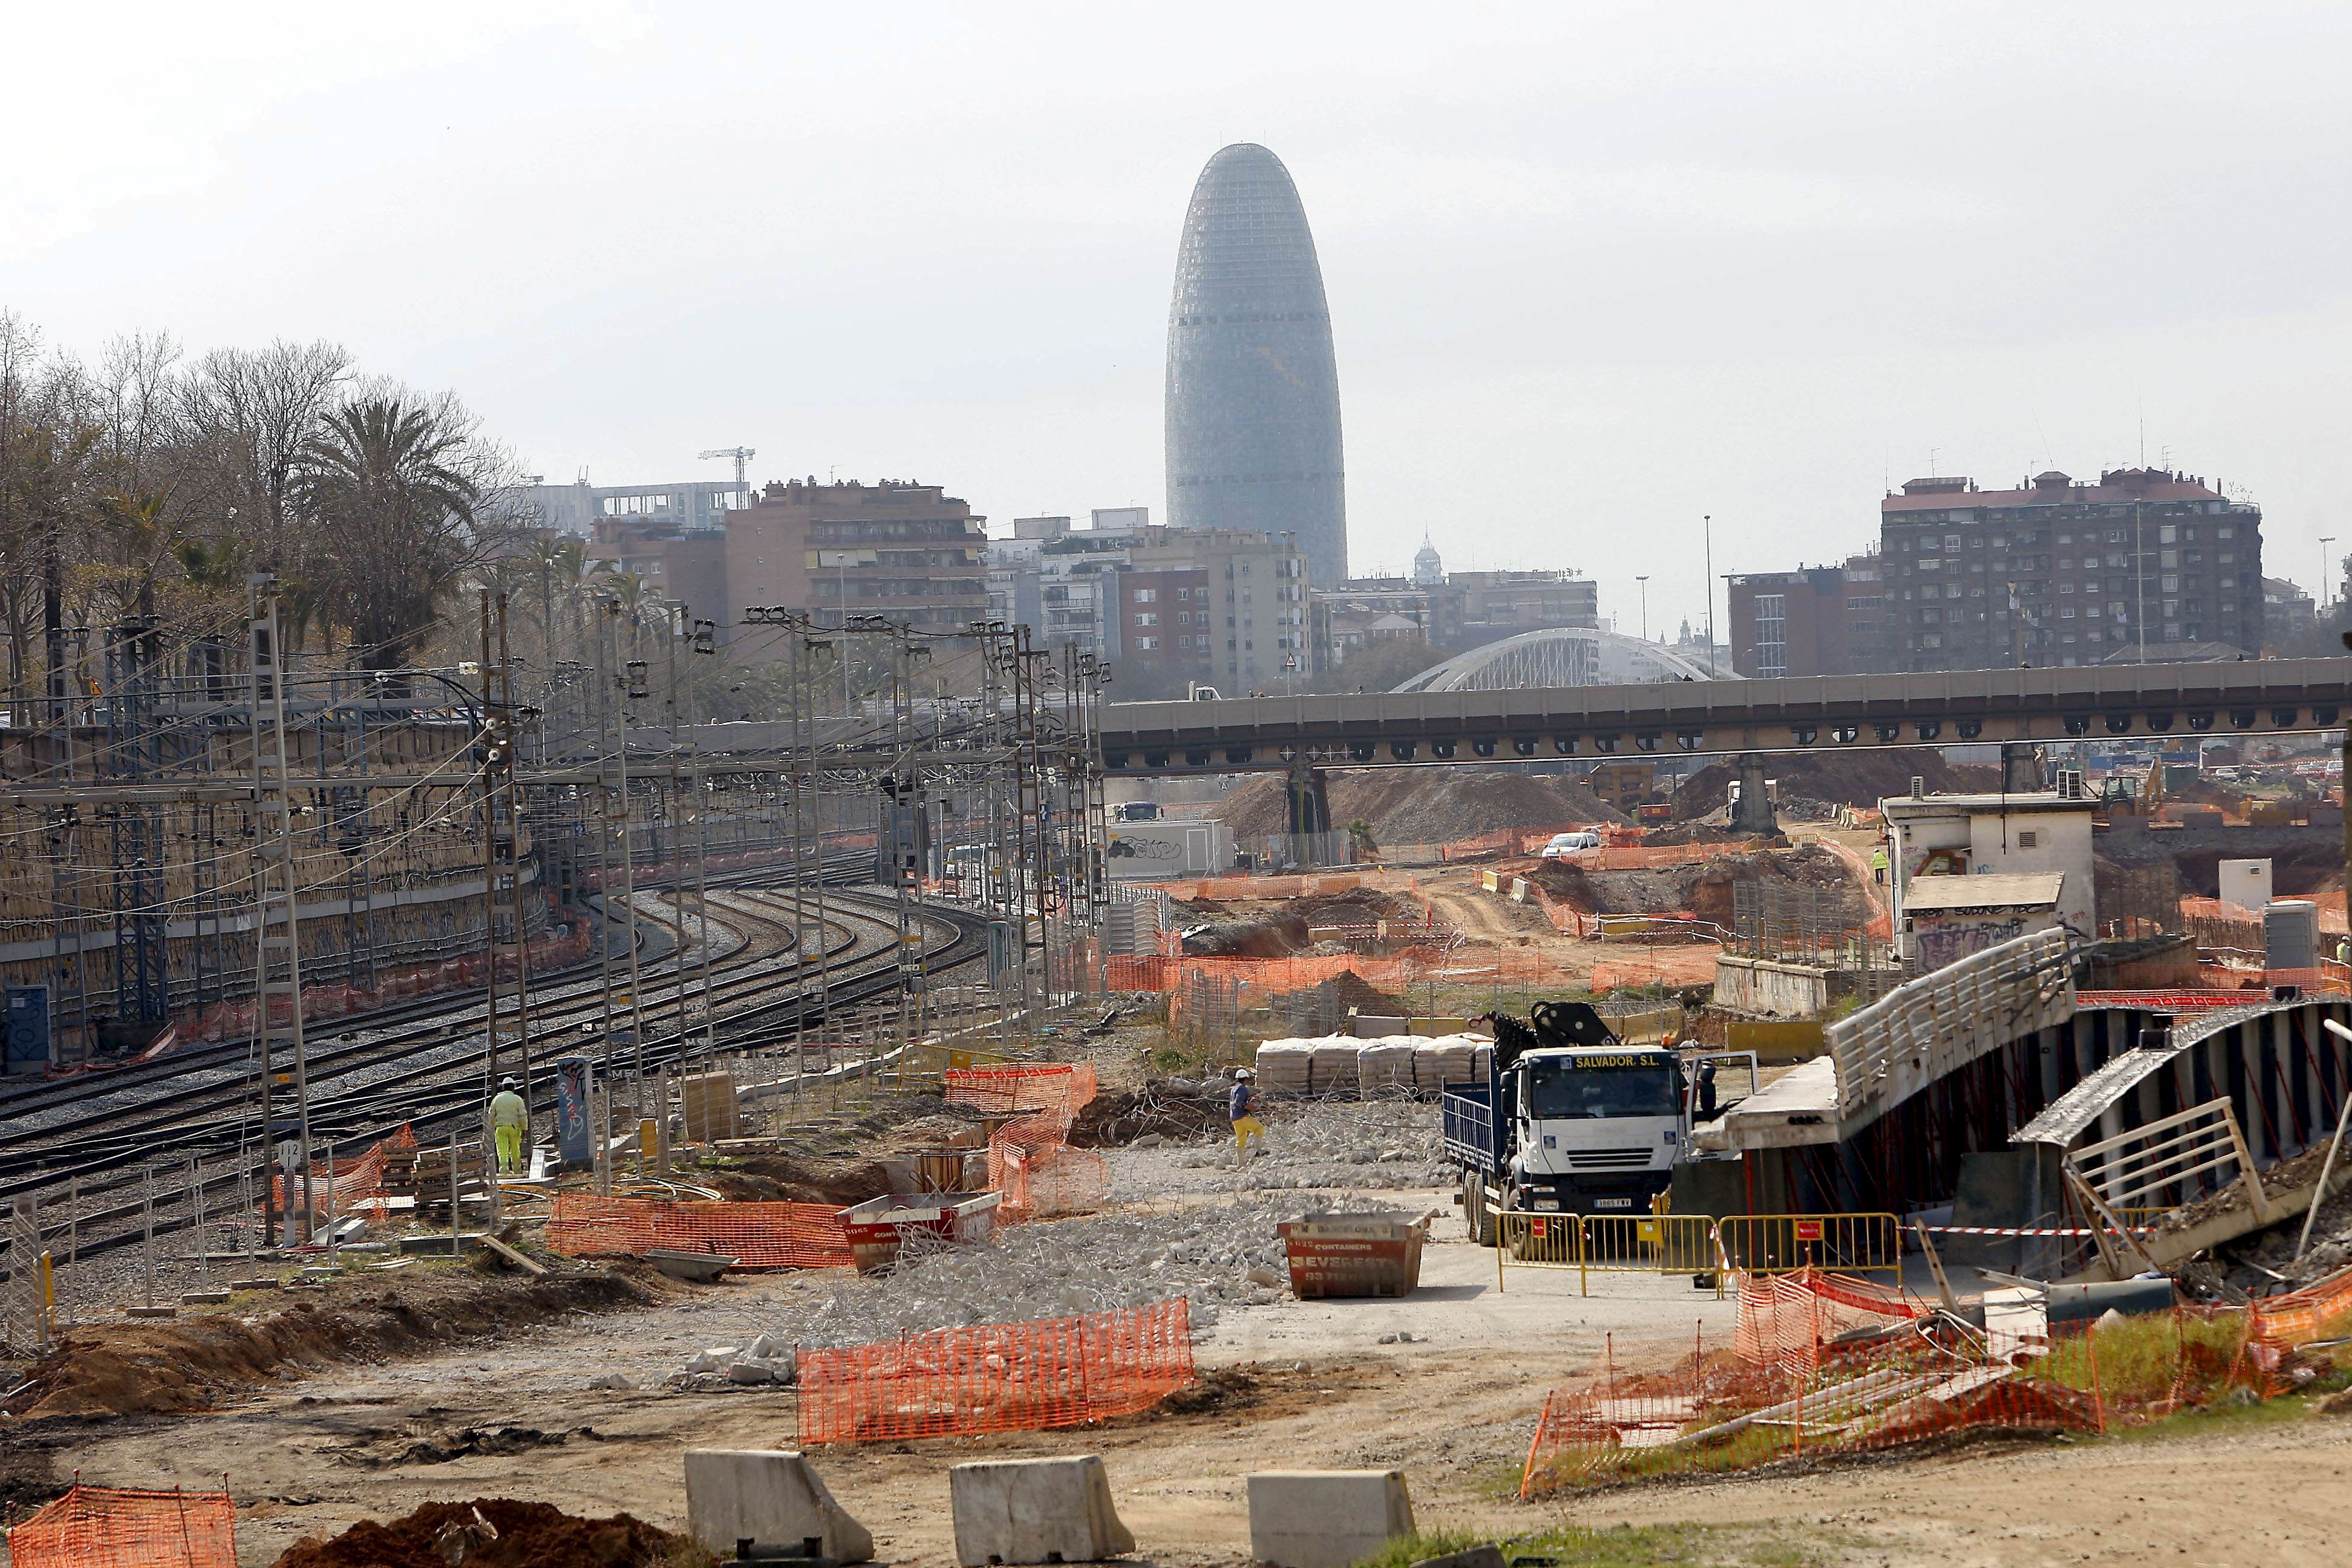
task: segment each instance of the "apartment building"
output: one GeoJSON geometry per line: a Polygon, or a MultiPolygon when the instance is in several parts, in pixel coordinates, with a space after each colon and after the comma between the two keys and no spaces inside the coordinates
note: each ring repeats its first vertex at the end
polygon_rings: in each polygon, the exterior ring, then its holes
{"type": "Polygon", "coordinates": [[[2049,470],[2011,489],[1981,490],[1963,477],[1915,479],[1882,501],[1881,564],[1886,624],[1896,668],[1910,671],[2097,663],[2119,656],[2160,659],[2215,645],[2253,655],[2263,647],[2261,511],[2192,477],[2164,469],[2129,468],[2105,471],[2094,485],[2049,470]]]}

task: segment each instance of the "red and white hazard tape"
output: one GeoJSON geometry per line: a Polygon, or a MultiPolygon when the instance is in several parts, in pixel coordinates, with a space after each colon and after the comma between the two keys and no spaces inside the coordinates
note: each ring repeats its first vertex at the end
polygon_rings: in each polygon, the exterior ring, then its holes
{"type": "MultiPolygon", "coordinates": [[[[1933,1234],[1970,1236],[2053,1237],[2076,1237],[2093,1236],[2099,1233],[2092,1228],[2073,1227],[2045,1228],[2026,1228],[1929,1226],[1921,1227],[1933,1234]]],[[[2153,1227],[2133,1227],[2136,1234],[2153,1234],[2153,1227]]]]}

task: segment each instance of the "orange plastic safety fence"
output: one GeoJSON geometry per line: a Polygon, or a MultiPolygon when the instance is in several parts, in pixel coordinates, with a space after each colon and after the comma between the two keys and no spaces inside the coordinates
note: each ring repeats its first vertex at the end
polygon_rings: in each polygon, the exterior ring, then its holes
{"type": "Polygon", "coordinates": [[[1150,884],[1171,899],[1186,901],[1202,900],[1280,900],[1307,896],[1328,896],[1364,889],[1407,892],[1419,885],[1412,873],[1386,870],[1365,870],[1299,875],[1223,877],[1150,884]]]}
{"type": "Polygon", "coordinates": [[[1611,1345],[1585,1384],[1553,1390],[1545,1403],[1522,1474],[1522,1497],[1549,1489],[1752,1467],[1809,1453],[1857,1452],[1902,1447],[1971,1429],[2100,1432],[2111,1416],[2100,1395],[2092,1339],[2079,1331],[2063,1366],[2055,1342],[2021,1368],[2000,1357],[1907,1335],[1807,1368],[1754,1363],[1706,1351],[1702,1342],[1665,1370],[1645,1372],[1619,1363],[1611,1345]]]}
{"type": "Polygon", "coordinates": [[[1701,863],[1745,850],[1747,845],[1724,843],[1695,843],[1691,844],[1609,847],[1575,851],[1564,857],[1560,863],[1585,870],[1647,869],[1701,863]]]}
{"type": "Polygon", "coordinates": [[[1903,1291],[1855,1278],[1808,1269],[1790,1274],[1765,1276],[1737,1274],[1738,1315],[1733,1351],[1743,1362],[1773,1365],[1790,1372],[1809,1372],[1819,1364],[1822,1345],[1859,1329],[1882,1328],[1917,1318],[1925,1309],[1903,1291]]]}
{"type": "Polygon", "coordinates": [[[2339,1338],[2346,1328],[2352,1325],[2352,1266],[2300,1289],[2253,1303],[2250,1339],[2274,1351],[2289,1350],[2322,1338],[2339,1338]]]}
{"type": "Polygon", "coordinates": [[[1685,946],[1645,949],[1639,958],[1605,958],[1596,961],[1590,988],[1596,993],[1632,986],[1657,984],[1700,984],[1713,982],[1719,946],[1712,942],[1685,946]]]}
{"type": "MultiPolygon", "coordinates": [[[[333,1162],[331,1195],[326,1176],[327,1162],[320,1160],[308,1195],[314,1213],[340,1217],[350,1213],[361,1203],[384,1198],[383,1174],[387,1163],[396,1154],[415,1150],[417,1145],[412,1129],[404,1125],[395,1134],[374,1144],[357,1159],[333,1162]]],[[[286,1200],[284,1177],[274,1173],[271,1180],[271,1203],[273,1211],[283,1209],[286,1200]]]]}
{"type": "Polygon", "coordinates": [[[998,1214],[1006,1223],[1091,1212],[1108,1200],[1112,1176],[1107,1161],[1095,1151],[1072,1147],[1067,1142],[1068,1118],[1047,1114],[1022,1118],[997,1130],[988,1147],[990,1186],[1004,1194],[998,1214]]]}
{"type": "Polygon", "coordinates": [[[5,1534],[13,1568],[236,1568],[234,1503],[228,1493],[130,1490],[78,1484],[5,1534]]]}
{"type": "MultiPolygon", "coordinates": [[[[2312,1369],[2290,1365],[2295,1351],[2262,1340],[2261,1310],[2183,1308],[2127,1318],[2050,1326],[2032,1314],[1990,1314],[1979,1330],[1938,1320],[1899,1292],[1836,1275],[1742,1281],[1740,1328],[1731,1354],[1710,1350],[1702,1338],[1665,1365],[1646,1368],[1620,1362],[1611,1342],[1588,1380],[1554,1390],[1546,1400],[1523,1471],[1521,1493],[1654,1477],[1742,1468],[1804,1454],[1889,1448],[1972,1430],[2104,1432],[2248,1394],[2265,1398],[2304,1385],[2312,1369]]],[[[2325,1335],[2349,1287],[2332,1279],[2286,1308],[2273,1329],[2284,1335],[2325,1335]]]]}
{"type": "Polygon", "coordinates": [[[1071,1117],[1097,1096],[1097,1074],[1092,1063],[1063,1064],[1007,1064],[944,1070],[942,1077],[945,1100],[950,1103],[969,1105],[992,1113],[1005,1114],[1043,1111],[1071,1117]]]}
{"type": "Polygon", "coordinates": [[[826,1205],[777,1202],[762,1203],[688,1202],[558,1194],[546,1228],[547,1244],[552,1250],[573,1257],[635,1255],[657,1247],[735,1257],[743,1270],[852,1266],[854,1260],[837,1208],[826,1205]]]}
{"type": "Polygon", "coordinates": [[[942,1330],[894,1342],[802,1353],[798,1401],[800,1443],[883,1441],[1076,1426],[1144,1410],[1195,1380],[1188,1303],[1181,1299],[1150,1307],[1067,1319],[942,1330]]]}

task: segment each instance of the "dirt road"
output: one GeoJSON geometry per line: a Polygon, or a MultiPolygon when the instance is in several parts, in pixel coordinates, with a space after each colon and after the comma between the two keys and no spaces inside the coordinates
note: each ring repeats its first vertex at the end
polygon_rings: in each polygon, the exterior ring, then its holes
{"type": "MultiPolygon", "coordinates": [[[[820,1463],[834,1490],[876,1531],[887,1562],[950,1563],[945,1468],[971,1457],[1100,1452],[1146,1561],[1181,1564],[1241,1563],[1248,1554],[1243,1477],[1265,1468],[1402,1468],[1423,1525],[1522,1534],[1560,1521],[1686,1526],[1683,1561],[1916,1564],[2343,1563],[2336,1510],[2352,1470],[2352,1420],[2240,1414],[2183,1436],[2031,1448],[1520,1503],[1514,1488],[1544,1390],[1586,1369],[1609,1334],[1620,1357],[1674,1353],[1698,1324],[1727,1330],[1732,1309],[1678,1278],[1603,1277],[1584,1298],[1573,1274],[1513,1268],[1496,1288],[1491,1255],[1457,1240],[1449,1217],[1417,1294],[1404,1300],[1279,1304],[1226,1311],[1200,1348],[1207,1409],[1129,1418],[1101,1429],[820,1449],[820,1463]]],[[[89,1479],[121,1484],[204,1487],[226,1472],[239,1499],[244,1561],[265,1564],[294,1540],[436,1500],[515,1495],[594,1515],[622,1508],[661,1525],[683,1525],[681,1450],[690,1447],[794,1447],[795,1408],[789,1390],[681,1393],[662,1385],[697,1344],[735,1342],[776,1302],[827,1288],[815,1277],[770,1276],[716,1289],[687,1303],[551,1323],[493,1348],[317,1374],[203,1416],[115,1420],[79,1433],[70,1461],[89,1479]],[[591,1390],[590,1378],[617,1370],[635,1389],[591,1390]]]]}

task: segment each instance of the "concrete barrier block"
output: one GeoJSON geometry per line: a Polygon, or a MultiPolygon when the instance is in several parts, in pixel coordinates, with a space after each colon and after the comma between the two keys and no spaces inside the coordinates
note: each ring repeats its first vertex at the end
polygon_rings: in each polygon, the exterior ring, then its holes
{"type": "Polygon", "coordinates": [[[1025,1460],[983,1461],[953,1466],[950,1472],[951,1509],[958,1562],[967,1568],[1099,1561],[1134,1550],[1134,1537],[1118,1519],[1100,1457],[1091,1455],[1025,1460]]]}
{"type": "Polygon", "coordinates": [[[1414,1524],[1408,1489],[1402,1471],[1265,1471],[1246,1478],[1253,1558],[1283,1568],[1344,1568],[1379,1552],[1390,1538],[1413,1534],[1414,1524]]]}
{"type": "Polygon", "coordinates": [[[699,1542],[724,1561],[735,1557],[739,1542],[749,1538],[759,1552],[783,1549],[799,1555],[812,1540],[819,1544],[814,1554],[842,1563],[871,1561],[873,1537],[834,1500],[824,1483],[801,1453],[789,1451],[693,1449],[685,1453],[685,1472],[690,1530],[699,1542]]]}

